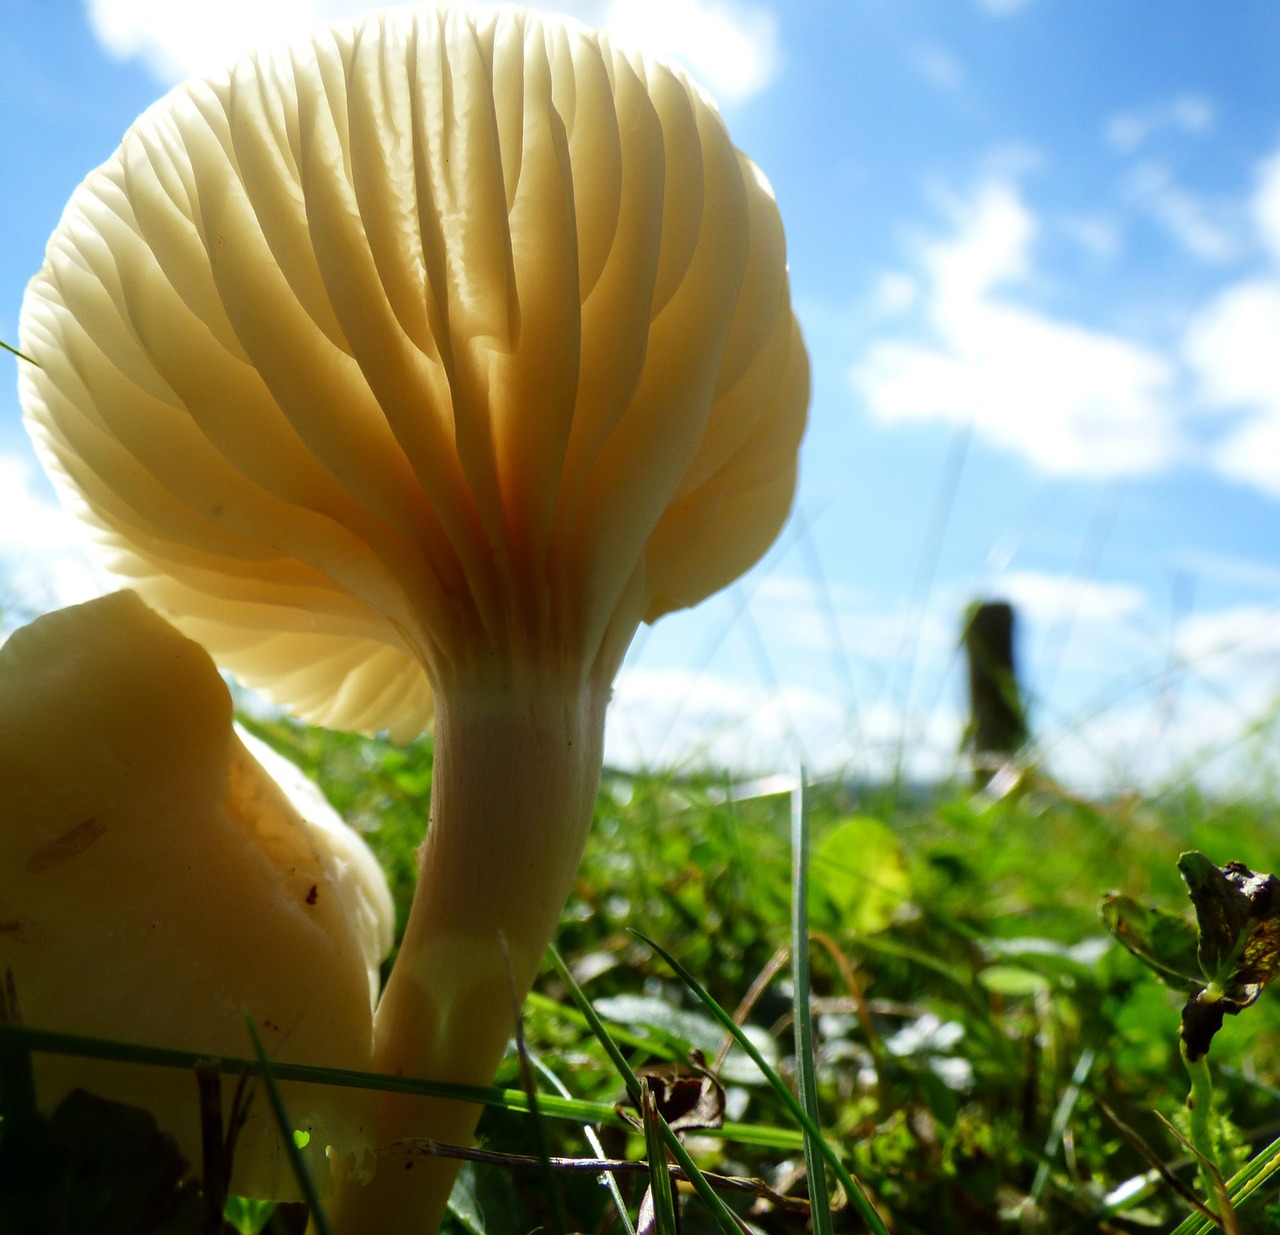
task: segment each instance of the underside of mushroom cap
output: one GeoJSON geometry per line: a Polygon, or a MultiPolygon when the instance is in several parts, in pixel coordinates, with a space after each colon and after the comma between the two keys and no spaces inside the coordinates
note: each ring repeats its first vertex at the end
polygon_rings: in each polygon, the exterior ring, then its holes
{"type": "MultiPolygon", "coordinates": [[[[253,1054],[243,1016],[252,1015],[270,1052],[279,1060],[369,1070],[378,965],[390,948],[394,912],[385,879],[370,851],[290,765],[270,754],[275,780],[233,731],[230,695],[208,655],[125,591],[40,618],[0,646],[0,970],[12,970],[22,1020],[29,1026],[149,1046],[241,1057],[253,1054]]],[[[200,1163],[201,1137],[194,1079],[187,1072],[45,1055],[36,1062],[37,1097],[48,1111],[74,1086],[150,1110],[192,1163],[200,1163]]],[[[369,1171],[374,1143],[374,1095],[351,1089],[290,1085],[284,1095],[297,1126],[309,1130],[312,1174],[322,1186],[332,1165],[369,1171]]],[[[269,1107],[259,1095],[237,1143],[232,1189],[250,1195],[293,1199],[298,1189],[269,1107]]],[[[229,1111],[234,1076],[224,1082],[224,1112],[229,1111]]]]}
{"type": "Polygon", "coordinates": [[[747,569],[773,541],[789,509],[808,394],[808,362],[790,304],[782,229],[768,183],[733,145],[711,104],[682,74],[571,23],[514,9],[403,9],[321,31],[285,52],[245,57],[221,77],[187,82],[148,111],[73,197],[24,300],[22,397],[31,436],[68,499],[95,528],[110,565],[239,676],[314,722],[409,737],[428,722],[437,668],[467,657],[559,656],[570,671],[611,677],[638,621],[697,602],[747,569]]]}

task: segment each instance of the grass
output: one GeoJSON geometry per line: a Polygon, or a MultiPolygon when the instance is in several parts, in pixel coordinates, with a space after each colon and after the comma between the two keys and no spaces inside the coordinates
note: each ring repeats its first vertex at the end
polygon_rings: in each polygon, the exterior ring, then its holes
{"type": "MultiPolygon", "coordinates": [[[[999,801],[954,784],[914,797],[893,787],[833,781],[748,798],[715,776],[605,773],[588,850],[546,968],[524,1011],[524,1059],[512,1052],[484,1101],[480,1153],[466,1163],[450,1220],[453,1235],[522,1235],[529,1231],[736,1233],[743,1222],[765,1232],[1055,1232],[1280,1232],[1275,1172],[1280,1168],[1280,1006],[1270,993],[1224,1026],[1210,1054],[1222,1218],[1206,1217],[1206,1168],[1193,1151],[1177,1032],[1181,1000],[1109,937],[1098,916],[1099,897],[1113,889],[1178,914],[1188,905],[1176,858],[1188,849],[1264,871],[1276,869],[1274,798],[1215,800],[1188,782],[1164,793],[1091,802],[1033,778],[999,801]],[[703,1091],[720,1126],[704,1127],[655,1101],[653,1074],[704,1058],[724,1083],[722,1099],[703,1091]],[[645,1170],[661,1153],[667,1169],[645,1170]]],[[[277,721],[244,721],[320,783],[338,810],[365,834],[389,874],[403,928],[432,775],[430,740],[404,747],[277,721]]],[[[0,1235],[9,1235],[2,1193],[30,1164],[21,1154],[42,1143],[30,1097],[27,1048],[122,1057],[115,1047],[0,1029],[0,1235]]],[[[225,1231],[294,1233],[304,1212],[231,1200],[225,1231]]],[[[188,1190],[176,1190],[174,1235],[209,1229],[188,1190]]],[[[126,1057],[189,1069],[194,1059],[128,1048],[126,1057]]],[[[279,1097],[264,1069],[257,1101],[279,1097]]],[[[335,1083],[370,1084],[370,1077],[326,1075],[335,1083]]]]}
{"type": "MultiPolygon", "coordinates": [[[[1197,1162],[1165,1120],[1187,1133],[1186,1082],[1176,1035],[1181,1001],[1104,932],[1097,899],[1112,888],[1180,913],[1187,905],[1175,858],[1188,848],[1267,871],[1276,865],[1268,805],[1212,802],[1189,788],[1169,797],[1091,803],[1037,783],[1000,802],[975,797],[960,786],[912,802],[844,783],[809,785],[801,813],[786,794],[739,800],[717,779],[606,774],[591,843],[556,941],[563,964],[549,962],[525,1012],[524,1037],[536,1070],[509,1055],[481,1122],[482,1161],[468,1164],[452,1223],[473,1235],[521,1235],[534,1229],[627,1233],[597,1169],[570,1169],[572,1163],[650,1161],[662,1145],[678,1165],[653,1177],[649,1227],[700,1235],[742,1220],[765,1232],[805,1229],[806,1175],[820,1162],[835,1212],[812,1222],[815,1233],[888,1229],[899,1235],[986,1231],[1051,1232],[1213,1230],[1180,1193],[1198,1191],[1197,1162]],[[722,1064],[724,1128],[688,1127],[644,1097],[630,1124],[614,1111],[647,1071],[688,1060],[693,1049],[722,1064]],[[525,1077],[553,1076],[568,1100],[544,1081],[531,1127],[525,1077]],[[816,944],[799,966],[785,959],[806,927],[816,944]],[[810,888],[801,914],[792,911],[806,855],[810,888]],[[740,1023],[756,1059],[734,1043],[723,1021],[740,1023]]],[[[1274,1169],[1280,1158],[1280,1005],[1267,993],[1220,1032],[1210,1056],[1222,1154],[1240,1204],[1227,1229],[1280,1233],[1274,1169]]],[[[402,916],[412,891],[412,851],[430,778],[430,744],[402,748],[282,723],[252,726],[317,778],[385,861],[402,916]]],[[[634,1223],[649,1177],[619,1165],[612,1180],[634,1223]]],[[[255,1231],[267,1214],[253,1206],[237,1208],[238,1230],[255,1231]]],[[[291,1230],[297,1212],[282,1208],[274,1230],[291,1230]]]]}

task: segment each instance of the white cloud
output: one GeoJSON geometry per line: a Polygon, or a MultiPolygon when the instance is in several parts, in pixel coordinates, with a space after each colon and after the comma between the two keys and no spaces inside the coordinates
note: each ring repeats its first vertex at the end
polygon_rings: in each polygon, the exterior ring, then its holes
{"type": "MultiPolygon", "coordinates": [[[[1199,393],[1206,408],[1230,415],[1228,430],[1212,451],[1211,460],[1226,477],[1254,485],[1275,498],[1280,495],[1280,411],[1280,272],[1273,268],[1252,274],[1226,287],[1194,316],[1184,336],[1184,358],[1199,383],[1199,393]]],[[[1274,262],[1280,262],[1280,155],[1280,151],[1261,163],[1249,212],[1259,237],[1274,262]]]]}
{"type": "Polygon", "coordinates": [[[1274,260],[1280,261],[1280,150],[1262,162],[1258,170],[1258,183],[1251,203],[1253,220],[1262,240],[1274,260]]]}
{"type": "Polygon", "coordinates": [[[1239,251],[1238,235],[1228,218],[1218,217],[1230,213],[1220,205],[1210,203],[1176,184],[1170,171],[1165,165],[1152,161],[1144,161],[1133,169],[1127,181],[1126,194],[1138,207],[1152,216],[1192,256],[1207,262],[1226,262],[1237,256],[1239,251]]]}
{"type": "Polygon", "coordinates": [[[6,605],[37,612],[80,602],[109,590],[109,585],[84,553],[85,531],[71,516],[39,492],[34,464],[25,456],[12,453],[0,453],[0,597],[6,605]]]}
{"type": "Polygon", "coordinates": [[[847,586],[826,587],[822,592],[809,580],[775,573],[763,579],[752,597],[752,614],[769,647],[783,647],[826,657],[845,656],[853,663],[859,677],[882,685],[887,674],[906,663],[924,664],[928,673],[935,673],[955,657],[965,601],[939,589],[929,610],[915,612],[903,603],[886,608],[877,604],[870,593],[847,586]]]}
{"type": "MultiPolygon", "coordinates": [[[[251,47],[288,42],[318,23],[358,16],[370,10],[366,0],[162,0],[87,0],[90,25],[107,52],[121,58],[139,56],[159,78],[172,83],[192,73],[213,72],[251,47]]],[[[591,25],[605,27],[619,39],[664,58],[680,60],[718,98],[733,101],[753,95],[770,84],[778,69],[778,22],[770,8],[730,0],[573,0],[558,4],[549,0],[529,6],[572,15],[591,25]]]]}
{"type": "Polygon", "coordinates": [[[1051,717],[1040,716],[1038,744],[1054,774],[1072,786],[1092,792],[1154,787],[1189,778],[1211,791],[1248,792],[1257,790],[1260,762],[1276,765],[1274,724],[1280,692],[1280,623],[1275,606],[1250,605],[1195,615],[1178,620],[1170,636],[1133,645],[1127,658],[1109,654],[1113,672],[1092,688],[1089,698],[1051,717]]]}
{"type": "MultiPolygon", "coordinates": [[[[965,701],[957,646],[961,607],[971,590],[951,584],[938,587],[923,620],[924,634],[917,645],[903,638],[914,618],[902,606],[876,607],[869,592],[845,585],[819,591],[805,578],[776,573],[761,581],[749,608],[783,684],[766,686],[741,667],[707,663],[701,670],[657,666],[639,651],[620,675],[610,713],[606,755],[614,767],[729,769],[742,776],[793,772],[802,760],[816,776],[839,774],[884,780],[904,758],[906,776],[923,780],[968,775],[961,749],[965,701]],[[839,649],[821,639],[822,624],[796,621],[825,607],[833,611],[841,633],[839,649]],[[916,658],[911,692],[893,689],[905,656],[916,658]],[[859,686],[851,699],[840,684],[851,676],[859,686]],[[847,675],[835,671],[835,654],[847,658],[847,675]]],[[[1248,785],[1258,751],[1249,745],[1250,725],[1271,715],[1280,689],[1280,616],[1274,606],[1246,606],[1182,619],[1171,628],[1153,619],[1147,597],[1136,586],[1013,570],[996,577],[990,591],[1014,602],[1020,617],[1019,671],[1031,705],[1036,752],[1049,772],[1078,791],[1148,789],[1191,774],[1211,788],[1248,785]],[[1057,673],[1066,688],[1042,699],[1043,677],[1057,673]],[[1065,617],[1079,636],[1063,647],[1065,617]]]]}
{"type": "Polygon", "coordinates": [[[1170,555],[1168,562],[1170,568],[1194,583],[1202,579],[1236,588],[1245,588],[1268,595],[1280,595],[1280,564],[1193,549],[1182,549],[1170,555]]]}
{"type": "Polygon", "coordinates": [[[1115,624],[1134,617],[1144,609],[1146,599],[1141,589],[1131,584],[1106,583],[1037,571],[1008,571],[999,576],[992,588],[1015,606],[1020,615],[1030,622],[1047,626],[1060,621],[1069,615],[1074,621],[1094,624],[1115,624]]]}
{"type": "Polygon", "coordinates": [[[905,335],[875,341],[851,374],[871,414],[888,423],[943,421],[972,424],[979,435],[1052,474],[1098,477],[1151,473],[1168,466],[1180,448],[1168,401],[1175,375],[1172,365],[1158,353],[1119,337],[1056,318],[1013,301],[1005,289],[1032,282],[1031,249],[1038,225],[1012,180],[992,176],[954,210],[954,235],[925,247],[921,259],[928,278],[927,313],[936,342],[905,335]]]}
{"type": "Polygon", "coordinates": [[[954,91],[964,83],[964,71],[956,57],[936,44],[923,44],[916,49],[914,57],[915,63],[922,76],[931,84],[944,91],[954,91]]]}
{"type": "Polygon", "coordinates": [[[1215,112],[1212,102],[1203,96],[1187,93],[1145,108],[1118,113],[1109,118],[1104,129],[1104,135],[1108,144],[1119,153],[1130,154],[1146,143],[1154,134],[1169,130],[1191,136],[1207,133],[1213,126],[1215,112]]]}
{"type": "Polygon", "coordinates": [[[954,707],[937,707],[926,717],[905,718],[897,707],[885,702],[857,711],[818,688],[793,686],[764,690],[735,678],[677,670],[655,670],[638,667],[624,669],[616,682],[606,735],[606,762],[616,767],[730,769],[738,776],[793,772],[802,763],[816,775],[841,774],[883,779],[893,774],[895,762],[903,752],[909,760],[907,775],[926,781],[955,774],[962,719],[954,707]]]}
{"type": "Polygon", "coordinates": [[[1101,215],[1084,215],[1064,220],[1064,230],[1068,236],[1093,257],[1104,261],[1114,259],[1120,252],[1122,235],[1114,219],[1101,215]]]}
{"type": "Polygon", "coordinates": [[[1209,613],[1192,615],[1180,621],[1175,636],[1175,646],[1180,659],[1201,678],[1230,686],[1230,694],[1241,706],[1270,704],[1280,686],[1280,614],[1275,606],[1250,604],[1209,613]]]}
{"type": "Polygon", "coordinates": [[[919,298],[920,288],[917,280],[907,273],[900,271],[888,271],[881,275],[874,286],[872,299],[875,307],[880,313],[887,315],[896,315],[905,312],[915,306],[919,298]]]}
{"type": "Polygon", "coordinates": [[[1174,666],[1165,681],[1153,683],[1134,700],[1125,699],[1086,717],[1079,727],[1065,722],[1048,735],[1040,748],[1052,774],[1074,790],[1105,797],[1156,789],[1189,779],[1207,791],[1231,795],[1258,790],[1257,765],[1247,740],[1251,720],[1257,720],[1223,697],[1206,694],[1182,680],[1174,666]]]}
{"type": "Polygon", "coordinates": [[[612,0],[601,24],[620,40],[659,57],[679,60],[717,97],[733,101],[744,99],[766,88],[776,75],[779,61],[777,19],[767,8],[727,3],[723,0],[612,0]]]}
{"type": "Polygon", "coordinates": [[[1268,277],[1242,281],[1228,288],[1197,315],[1186,335],[1186,358],[1200,380],[1202,396],[1211,407],[1242,412],[1214,452],[1215,463],[1226,476],[1254,485],[1277,498],[1280,492],[1280,386],[1280,280],[1268,277]]]}
{"type": "Polygon", "coordinates": [[[120,58],[141,57],[151,71],[163,80],[174,82],[192,73],[212,72],[255,45],[279,44],[295,37],[316,22],[357,15],[369,7],[359,0],[219,0],[215,3],[191,2],[175,3],[171,0],[86,0],[91,29],[108,53],[120,58]]]}

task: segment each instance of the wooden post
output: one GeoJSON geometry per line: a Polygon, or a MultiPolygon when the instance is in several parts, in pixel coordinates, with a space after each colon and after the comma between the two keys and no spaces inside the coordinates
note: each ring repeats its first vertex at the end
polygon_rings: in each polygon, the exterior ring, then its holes
{"type": "Polygon", "coordinates": [[[1014,659],[1014,610],[1008,602],[985,601],[971,604],[966,612],[964,638],[968,667],[970,715],[966,744],[971,753],[975,785],[984,788],[999,768],[1026,743],[1028,733],[1014,659]]]}

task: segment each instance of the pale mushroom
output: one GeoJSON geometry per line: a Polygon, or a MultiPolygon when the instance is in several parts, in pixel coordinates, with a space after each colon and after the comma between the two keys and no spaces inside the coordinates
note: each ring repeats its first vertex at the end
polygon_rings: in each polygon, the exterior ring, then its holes
{"type": "MultiPolygon", "coordinates": [[[[757,562],[789,514],[808,395],[808,361],[790,303],[783,234],[773,195],[759,170],[733,146],[713,106],[683,74],[565,20],[456,6],[396,11],[322,30],[287,53],[245,57],[223,76],[186,83],[148,111],[74,195],[24,303],[22,396],[30,432],[66,499],[95,527],[110,564],[231,671],[314,723],[411,737],[435,714],[435,775],[421,877],[400,955],[376,1015],[376,1064],[389,1072],[487,1084],[514,1024],[506,949],[518,999],[528,990],[570,890],[593,812],[611,684],[638,624],[699,601],[757,562]]],[[[444,1206],[453,1169],[409,1157],[384,1163],[373,1186],[342,1200],[348,1231],[432,1230],[444,1206]]],[[[463,1141],[475,1125],[474,1107],[386,1098],[379,1142],[418,1134],[463,1141]]]]}
{"type": "MultiPolygon", "coordinates": [[[[240,1057],[254,1053],[243,1016],[253,1016],[266,1046],[280,1060],[367,1070],[372,1062],[372,1011],[380,962],[392,945],[393,911],[385,878],[369,849],[286,760],[233,730],[231,697],[208,654],[125,591],[41,617],[0,646],[0,974],[11,970],[22,1020],[29,1026],[149,1046],[240,1057]]],[[[48,1111],[74,1086],[150,1110],[194,1166],[202,1162],[197,1088],[191,1073],[61,1056],[37,1056],[37,1096],[48,1111]]],[[[377,1100],[363,1090],[287,1084],[282,1089],[296,1125],[311,1134],[306,1151],[316,1183],[324,1190],[334,1170],[368,1177],[372,1164],[377,1100]]],[[[242,1194],[291,1200],[299,1195],[270,1107],[260,1096],[238,1141],[231,1186],[242,1194]]],[[[231,1107],[232,1076],[224,1084],[224,1115],[231,1107]]]]}

